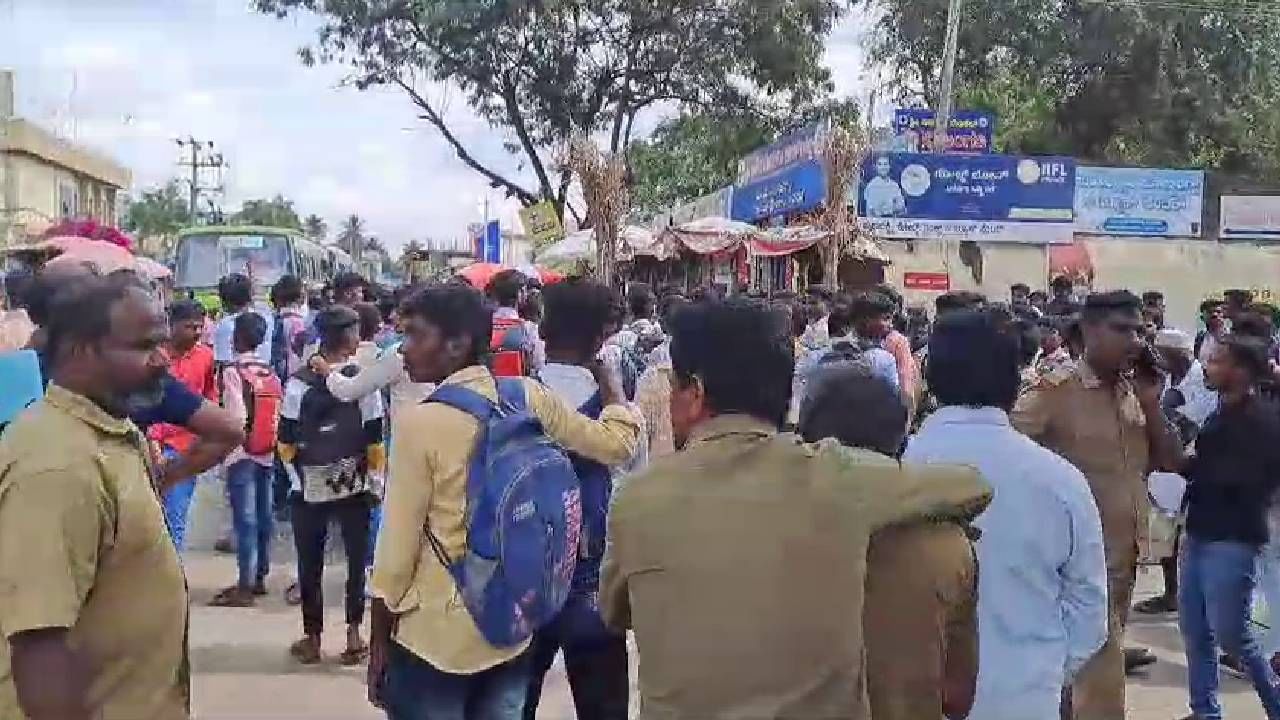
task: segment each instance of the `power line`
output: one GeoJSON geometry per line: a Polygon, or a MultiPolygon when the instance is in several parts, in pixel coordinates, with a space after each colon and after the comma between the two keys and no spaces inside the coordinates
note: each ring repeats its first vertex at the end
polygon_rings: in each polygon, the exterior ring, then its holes
{"type": "MultiPolygon", "coordinates": [[[[214,152],[214,142],[199,140],[190,135],[186,138],[178,138],[174,141],[180,148],[189,152],[189,156],[179,160],[178,165],[190,169],[189,186],[189,220],[192,225],[196,225],[199,217],[199,199],[204,194],[221,193],[224,189],[221,184],[221,171],[228,166],[221,152],[214,152]],[[218,172],[217,185],[202,185],[202,179],[205,170],[213,170],[218,172]]],[[[212,199],[209,200],[212,209],[212,199]]]]}

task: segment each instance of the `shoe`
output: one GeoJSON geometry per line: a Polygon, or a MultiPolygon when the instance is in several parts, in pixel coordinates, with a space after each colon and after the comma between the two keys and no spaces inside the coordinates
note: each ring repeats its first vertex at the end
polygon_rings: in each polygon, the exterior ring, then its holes
{"type": "Polygon", "coordinates": [[[257,580],[251,589],[252,596],[259,597],[268,595],[268,591],[265,584],[265,580],[257,580]]]}
{"type": "Polygon", "coordinates": [[[1139,669],[1155,664],[1158,660],[1155,655],[1145,648],[1126,648],[1124,651],[1124,657],[1125,673],[1130,674],[1139,669]]]}
{"type": "Polygon", "coordinates": [[[1177,611],[1177,603],[1175,599],[1162,596],[1157,596],[1136,604],[1133,609],[1137,613],[1149,615],[1158,615],[1170,613],[1177,611]]]}
{"type": "Polygon", "coordinates": [[[1239,679],[1246,679],[1248,676],[1245,668],[1239,659],[1224,653],[1219,659],[1219,665],[1229,674],[1239,679]]]}
{"type": "Polygon", "coordinates": [[[219,553],[224,554],[233,554],[235,550],[233,541],[229,538],[222,538],[214,543],[214,550],[219,553]]]}

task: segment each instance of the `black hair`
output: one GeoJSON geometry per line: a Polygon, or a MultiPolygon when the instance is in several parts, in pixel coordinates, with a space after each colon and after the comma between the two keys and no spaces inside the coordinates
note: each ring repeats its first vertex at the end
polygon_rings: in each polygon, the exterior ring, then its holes
{"type": "Polygon", "coordinates": [[[603,339],[606,326],[616,318],[617,310],[614,292],[603,284],[586,279],[574,277],[546,287],[543,291],[546,315],[541,327],[541,333],[549,350],[562,351],[566,350],[584,354],[592,354],[597,348],[593,346],[603,339]]]}
{"type": "Polygon", "coordinates": [[[191,300],[180,300],[171,305],[168,312],[169,320],[172,323],[185,322],[199,320],[203,320],[207,314],[205,308],[198,302],[191,300]]]}
{"type": "Polygon", "coordinates": [[[253,350],[258,348],[265,341],[267,330],[267,321],[258,312],[244,312],[235,317],[233,328],[233,349],[244,347],[253,350]]]}
{"type": "Polygon", "coordinates": [[[832,437],[847,446],[867,449],[895,457],[901,454],[908,424],[908,410],[900,395],[886,379],[873,374],[867,366],[860,364],[834,364],[818,368],[808,382],[808,388],[799,413],[800,433],[808,443],[832,437]]]}
{"type": "Polygon", "coordinates": [[[1199,306],[1199,311],[1202,315],[1206,315],[1211,311],[1224,305],[1223,300],[1215,298],[1208,298],[1201,302],[1199,306]]]}
{"type": "Polygon", "coordinates": [[[717,414],[744,413],[779,428],[784,423],[790,403],[794,365],[794,348],[787,319],[781,312],[758,301],[728,300],[699,303],[681,311],[672,322],[671,358],[677,383],[688,385],[696,378],[701,382],[708,405],[717,414]]]}
{"type": "MultiPolygon", "coordinates": [[[[809,321],[806,307],[803,301],[798,299],[794,299],[784,302],[780,302],[778,306],[787,308],[791,326],[791,331],[793,338],[800,338],[804,334],[808,327],[809,321]]],[[[664,318],[664,328],[669,322],[664,318]]]]}
{"type": "Polygon", "coordinates": [[[926,376],[929,387],[941,406],[994,407],[1010,410],[1016,401],[1020,385],[1019,366],[1021,343],[1016,330],[990,310],[966,310],[949,314],[936,322],[930,342],[926,376]]]}
{"type": "Polygon", "coordinates": [[[1013,328],[1018,335],[1019,345],[1019,368],[1029,367],[1034,361],[1040,349],[1042,336],[1039,324],[1035,319],[1018,316],[1013,323],[1013,328]]]}
{"type": "Polygon", "coordinates": [[[1232,324],[1232,335],[1252,337],[1271,342],[1274,331],[1273,319],[1271,315],[1252,311],[1245,311],[1239,315],[1232,324]]]}
{"type": "Polygon", "coordinates": [[[327,304],[323,291],[313,291],[307,294],[307,305],[309,310],[317,312],[323,309],[327,304]]]}
{"type": "Polygon", "coordinates": [[[1270,338],[1263,338],[1252,335],[1233,332],[1223,339],[1223,345],[1234,363],[1246,371],[1254,383],[1264,379],[1270,375],[1269,351],[1270,347],[1270,338]]]}
{"type": "Polygon", "coordinates": [[[1063,331],[1063,322],[1060,317],[1050,316],[1044,316],[1036,320],[1036,324],[1044,331],[1058,332],[1060,335],[1063,331]]]}
{"type": "Polygon", "coordinates": [[[659,304],[660,319],[664,329],[669,327],[676,314],[689,305],[689,300],[680,294],[672,293],[663,297],[659,304]]]}
{"type": "Polygon", "coordinates": [[[1064,275],[1059,275],[1051,279],[1050,286],[1052,290],[1065,290],[1069,291],[1074,289],[1074,284],[1071,279],[1064,275]]]}
{"type": "Polygon", "coordinates": [[[1035,290],[1030,292],[1028,296],[1029,301],[1038,299],[1043,300],[1048,300],[1048,294],[1041,290],[1035,290]]]}
{"type": "Polygon", "coordinates": [[[1010,288],[1010,294],[1018,292],[1024,293],[1028,295],[1031,293],[1030,288],[1027,284],[1019,282],[1020,283],[1014,283],[1010,288]]]}
{"type": "Polygon", "coordinates": [[[334,350],[342,340],[346,329],[360,324],[360,316],[355,310],[344,305],[335,304],[323,310],[317,315],[315,323],[319,335],[321,348],[325,350],[334,350]]]}
{"type": "Polygon", "coordinates": [[[361,341],[371,341],[381,329],[383,320],[382,315],[377,306],[371,303],[362,302],[354,304],[353,308],[359,317],[360,333],[361,341]]]}
{"type": "Polygon", "coordinates": [[[486,289],[487,293],[494,302],[501,306],[508,307],[515,307],[519,299],[521,290],[525,288],[526,282],[525,276],[517,270],[509,269],[498,273],[491,279],[486,289]]]}
{"type": "Polygon", "coordinates": [[[1165,299],[1164,295],[1161,291],[1151,290],[1142,292],[1141,301],[1144,306],[1153,305],[1159,305],[1163,303],[1165,299]]]}
{"type": "Polygon", "coordinates": [[[367,286],[367,281],[360,274],[350,271],[345,271],[336,275],[332,282],[332,290],[336,296],[349,290],[357,288],[364,290],[367,286]]]}
{"type": "Polygon", "coordinates": [[[855,322],[855,298],[843,294],[836,297],[831,305],[827,321],[829,337],[835,338],[847,335],[853,331],[855,322]]]}
{"type": "Polygon", "coordinates": [[[272,304],[277,307],[284,307],[297,304],[303,299],[304,289],[301,280],[295,275],[285,274],[272,287],[269,294],[269,298],[272,304]]]}
{"type": "Polygon", "coordinates": [[[74,288],[85,278],[98,278],[103,277],[92,264],[82,264],[85,273],[77,275],[67,274],[47,268],[36,275],[26,292],[26,298],[28,317],[37,327],[46,327],[50,324],[53,305],[56,298],[63,293],[74,288]]]}
{"type": "Polygon", "coordinates": [[[837,292],[828,287],[819,285],[807,287],[806,292],[807,296],[824,302],[829,303],[835,298],[837,292]]]}
{"type": "Polygon", "coordinates": [[[26,308],[28,304],[30,291],[35,284],[35,277],[31,270],[24,268],[10,271],[4,278],[4,290],[7,300],[9,309],[26,308]]]}
{"type": "Polygon", "coordinates": [[[488,354],[492,332],[493,307],[487,302],[482,294],[468,284],[447,283],[441,285],[429,286],[411,296],[400,308],[403,316],[420,318],[438,327],[446,339],[468,337],[472,346],[464,359],[467,365],[483,364],[488,354]]]}
{"type": "Polygon", "coordinates": [[[939,296],[935,300],[935,312],[939,315],[954,311],[980,308],[986,301],[986,297],[978,293],[967,291],[952,291],[939,296]]]}
{"type": "Polygon", "coordinates": [[[655,299],[652,289],[645,283],[632,283],[628,289],[627,296],[628,308],[632,317],[637,319],[646,318],[651,318],[655,310],[655,299]]]}
{"type": "Polygon", "coordinates": [[[150,291],[137,275],[130,272],[108,276],[93,275],[76,277],[73,282],[59,287],[50,297],[45,356],[53,362],[57,361],[61,349],[79,344],[97,344],[110,335],[112,329],[111,314],[116,304],[135,291],[150,295],[150,291]]]}
{"type": "Polygon", "coordinates": [[[1241,289],[1229,289],[1224,291],[1223,296],[1228,303],[1240,305],[1247,305],[1253,301],[1254,295],[1252,291],[1241,289]]]}
{"type": "Polygon", "coordinates": [[[873,294],[878,294],[883,296],[891,302],[895,313],[901,309],[904,303],[903,297],[894,286],[887,283],[880,283],[874,289],[873,294]]]}
{"type": "Polygon", "coordinates": [[[896,313],[897,306],[891,298],[880,292],[872,292],[858,295],[853,299],[852,308],[853,317],[855,321],[871,319],[879,317],[891,316],[896,313]]]}
{"type": "Polygon", "coordinates": [[[1094,323],[1105,319],[1112,314],[1119,313],[1140,315],[1141,303],[1140,299],[1128,290],[1115,291],[1099,293],[1093,293],[1087,296],[1081,314],[1081,319],[1087,323],[1094,323]]]}
{"type": "Polygon", "coordinates": [[[225,310],[239,310],[247,306],[252,302],[253,290],[252,280],[246,275],[239,273],[233,273],[224,277],[219,281],[217,289],[218,296],[225,310]]]}
{"type": "Polygon", "coordinates": [[[539,325],[545,319],[545,304],[542,288],[529,288],[526,293],[524,298],[517,309],[520,317],[525,320],[539,325]]]}

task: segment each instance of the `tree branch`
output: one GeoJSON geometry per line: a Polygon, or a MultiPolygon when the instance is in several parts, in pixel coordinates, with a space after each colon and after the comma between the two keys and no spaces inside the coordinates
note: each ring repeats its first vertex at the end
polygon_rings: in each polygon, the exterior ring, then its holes
{"type": "Polygon", "coordinates": [[[496,186],[504,188],[521,200],[531,204],[537,202],[537,195],[488,168],[475,159],[446,124],[441,116],[426,99],[399,75],[392,75],[391,80],[405,91],[416,105],[425,113],[419,117],[428,121],[437,129],[448,143],[453,147],[458,158],[465,164],[488,179],[496,186]]]}
{"type": "Polygon", "coordinates": [[[541,192],[543,196],[550,196],[552,187],[546,169],[531,138],[522,112],[519,107],[519,101],[514,84],[505,74],[501,78],[501,93],[504,103],[507,118],[531,163],[539,182],[541,192]]]}

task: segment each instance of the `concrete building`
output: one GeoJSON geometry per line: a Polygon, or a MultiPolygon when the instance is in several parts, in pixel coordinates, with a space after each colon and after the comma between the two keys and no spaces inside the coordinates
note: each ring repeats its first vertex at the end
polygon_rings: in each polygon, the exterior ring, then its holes
{"type": "Polygon", "coordinates": [[[15,113],[14,80],[11,72],[0,69],[0,242],[4,246],[21,241],[64,219],[71,218],[92,218],[102,223],[113,225],[118,223],[117,195],[131,184],[131,171],[106,156],[63,140],[28,120],[17,117],[15,113]]]}

